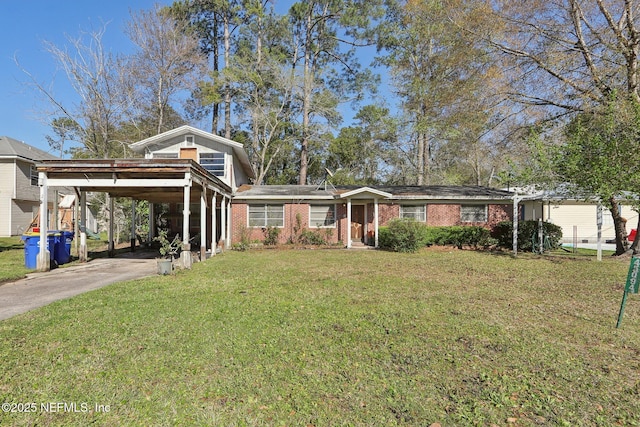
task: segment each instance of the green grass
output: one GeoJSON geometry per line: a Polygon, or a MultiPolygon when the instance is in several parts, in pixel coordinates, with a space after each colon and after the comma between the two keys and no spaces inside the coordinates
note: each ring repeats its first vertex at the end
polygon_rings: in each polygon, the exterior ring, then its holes
{"type": "Polygon", "coordinates": [[[24,245],[20,238],[21,237],[5,237],[0,239],[0,286],[3,282],[17,280],[24,277],[30,270],[26,269],[24,258],[24,245]]]}
{"type": "Polygon", "coordinates": [[[0,322],[0,401],[37,404],[36,413],[0,413],[0,425],[352,425],[500,425],[640,425],[640,302],[636,296],[629,299],[621,329],[614,329],[629,260],[523,256],[518,258],[471,251],[433,249],[411,254],[365,251],[324,250],[227,252],[180,274],[117,284],[0,322]],[[76,403],[79,412],[46,412],[39,405],[46,402],[76,403]],[[93,410],[96,404],[109,406],[109,412],[93,410]]]}

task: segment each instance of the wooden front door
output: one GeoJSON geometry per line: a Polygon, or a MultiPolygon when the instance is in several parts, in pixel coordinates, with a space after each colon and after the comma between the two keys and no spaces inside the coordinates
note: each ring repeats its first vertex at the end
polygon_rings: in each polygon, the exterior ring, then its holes
{"type": "Polygon", "coordinates": [[[351,215],[351,237],[352,241],[363,241],[364,233],[364,205],[353,205],[351,215]]]}

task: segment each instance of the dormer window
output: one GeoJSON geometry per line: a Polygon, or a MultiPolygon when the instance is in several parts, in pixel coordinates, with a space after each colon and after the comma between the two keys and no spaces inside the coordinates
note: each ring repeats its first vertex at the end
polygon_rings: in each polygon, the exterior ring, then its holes
{"type": "Polygon", "coordinates": [[[218,177],[225,177],[225,153],[214,153],[200,153],[200,164],[207,170],[214,175],[218,177]]]}
{"type": "Polygon", "coordinates": [[[193,135],[186,135],[184,144],[187,148],[188,147],[194,146],[195,140],[195,136],[193,135]]]}

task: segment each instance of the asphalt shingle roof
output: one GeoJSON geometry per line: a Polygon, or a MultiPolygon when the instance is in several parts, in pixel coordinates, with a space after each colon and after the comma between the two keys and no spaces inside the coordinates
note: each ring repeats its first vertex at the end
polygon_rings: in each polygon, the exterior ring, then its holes
{"type": "MultiPolygon", "coordinates": [[[[476,186],[453,186],[433,185],[431,186],[369,186],[368,188],[392,194],[393,198],[403,198],[410,199],[414,198],[433,199],[512,199],[514,193],[507,191],[493,188],[476,186]]],[[[353,185],[345,186],[327,186],[325,191],[325,186],[305,185],[263,185],[259,186],[243,185],[237,190],[237,197],[241,198],[276,197],[280,196],[284,198],[299,197],[321,197],[332,198],[351,191],[366,187],[353,185]]]]}
{"type": "Polygon", "coordinates": [[[0,136],[0,157],[17,157],[32,161],[51,160],[55,160],[59,158],[42,150],[12,138],[5,136],[0,136]]]}

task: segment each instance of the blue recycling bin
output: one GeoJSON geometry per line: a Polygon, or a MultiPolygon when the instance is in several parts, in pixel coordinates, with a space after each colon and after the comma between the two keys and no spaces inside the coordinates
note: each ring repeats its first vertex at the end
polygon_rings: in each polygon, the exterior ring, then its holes
{"type": "MultiPolygon", "coordinates": [[[[40,233],[24,234],[21,238],[25,243],[24,251],[25,259],[25,267],[29,269],[37,269],[37,256],[40,251],[40,233]]],[[[47,238],[47,245],[50,255],[50,261],[54,261],[54,255],[56,240],[56,236],[52,233],[48,233],[47,238]]],[[[59,236],[57,236],[57,240],[59,241],[59,236]]]]}
{"type": "Polygon", "coordinates": [[[61,231],[60,242],[60,246],[64,248],[65,252],[66,260],[65,262],[69,262],[71,259],[71,247],[74,236],[74,232],[66,231],[61,231]]]}
{"type": "Polygon", "coordinates": [[[66,242],[62,232],[57,230],[48,230],[48,239],[53,237],[53,260],[59,265],[60,265],[70,262],[70,252],[66,250],[66,242]]]}

